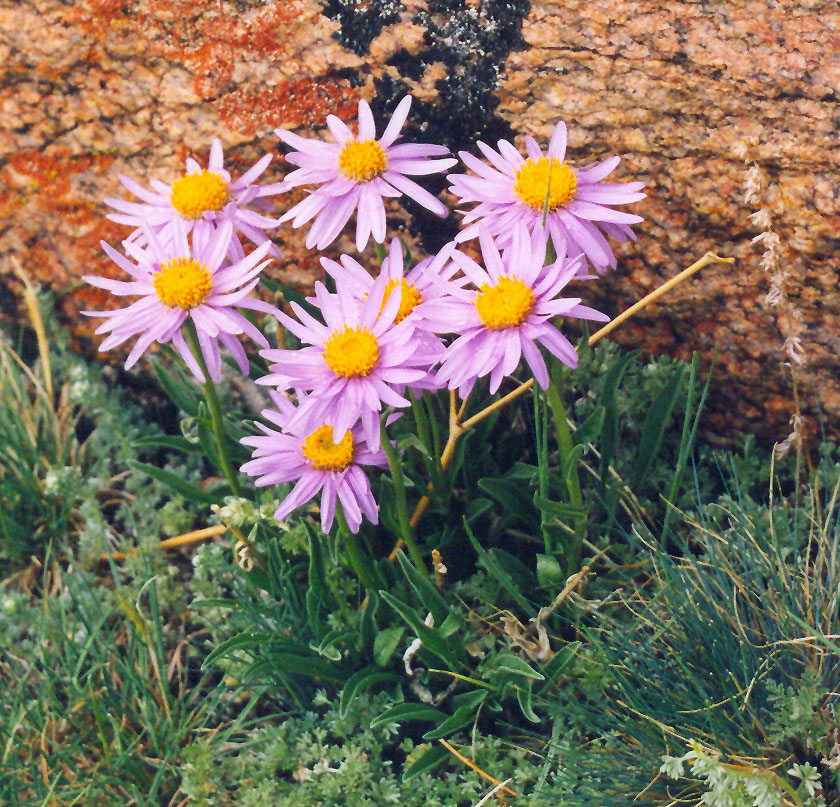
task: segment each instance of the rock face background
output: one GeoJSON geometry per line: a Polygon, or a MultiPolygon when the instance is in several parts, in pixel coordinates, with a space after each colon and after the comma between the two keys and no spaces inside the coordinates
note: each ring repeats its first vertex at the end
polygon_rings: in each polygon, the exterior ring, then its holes
{"type": "MultiPolygon", "coordinates": [[[[790,372],[781,365],[783,333],[800,335],[806,358],[800,388],[807,412],[813,412],[816,391],[830,433],[840,435],[840,336],[838,163],[840,159],[840,8],[830,0],[692,2],[681,0],[307,0],[0,0],[0,314],[15,318],[17,301],[10,259],[15,256],[31,276],[56,290],[62,317],[90,349],[89,326],[76,312],[105,302],[96,291],[78,282],[83,273],[115,273],[97,245],[102,238],[116,245],[128,230],[105,220],[102,196],[126,196],[115,175],[171,181],[181,174],[186,155],[205,159],[213,136],[221,137],[234,175],[269,150],[278,154],[264,178],[276,182],[286,171],[272,128],[282,126],[310,134],[330,112],[350,119],[361,96],[370,100],[376,114],[385,116],[408,90],[416,97],[406,135],[471,151],[476,137],[488,141],[531,134],[544,143],[558,118],[570,126],[570,161],[582,165],[615,153],[625,157],[614,177],[646,181],[649,197],[632,208],[646,219],[635,244],[617,246],[618,272],[586,289],[593,304],[614,315],[709,250],[738,258],[734,265],[710,266],[615,334],[625,344],[686,358],[696,349],[708,361],[717,348],[717,378],[710,422],[721,435],[745,428],[772,440],[784,438],[792,409],[790,372]],[[747,217],[763,203],[778,234],[787,291],[802,316],[796,323],[763,302],[769,284],[750,239],[757,231],[747,217]],[[761,203],[744,204],[745,165],[737,144],[753,137],[757,164],[768,179],[761,203]]],[[[276,233],[285,257],[272,271],[279,280],[306,285],[320,275],[317,255],[303,250],[303,233],[284,229],[276,233]]],[[[442,221],[410,208],[408,218],[395,214],[392,223],[429,251],[453,235],[456,219],[442,221]]],[[[348,240],[334,244],[330,254],[352,250],[348,240]]],[[[278,202],[283,210],[302,196],[291,194],[278,202]]]]}

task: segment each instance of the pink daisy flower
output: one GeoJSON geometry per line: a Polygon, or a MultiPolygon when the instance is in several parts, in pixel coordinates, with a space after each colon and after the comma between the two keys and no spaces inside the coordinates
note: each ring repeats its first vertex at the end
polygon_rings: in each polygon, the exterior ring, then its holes
{"type": "MultiPolygon", "coordinates": [[[[440,281],[467,283],[466,279],[454,281],[452,276],[459,272],[458,266],[449,260],[455,247],[454,242],[447,244],[437,255],[424,259],[406,272],[401,242],[396,238],[391,241],[390,251],[382,263],[380,275],[386,277],[385,300],[399,288],[401,302],[394,320],[395,324],[405,320],[416,328],[416,348],[412,360],[415,366],[431,368],[439,362],[444,352],[443,342],[434,334],[450,331],[450,322],[435,317],[436,308],[433,303],[448,294],[448,285],[440,281]]],[[[342,255],[339,262],[325,258],[321,259],[322,267],[339,283],[345,285],[361,304],[372,291],[375,280],[360,263],[350,256],[342,255]]],[[[440,385],[434,373],[429,371],[424,377],[407,385],[412,390],[439,389],[440,385]]],[[[396,385],[396,389],[402,394],[402,386],[396,385]]]]}
{"type": "Polygon", "coordinates": [[[300,167],[286,176],[282,184],[285,189],[316,183],[321,185],[281,217],[280,222],[290,221],[297,228],[316,217],[306,241],[306,247],[323,249],[337,237],[353,213],[357,210],[356,249],[362,252],[371,234],[376,242],[383,243],[386,235],[384,197],[398,197],[405,194],[427,209],[442,217],[448,215],[443,203],[407,176],[438,173],[448,169],[458,161],[452,159],[432,160],[427,158],[449,154],[445,147],[429,144],[394,144],[406,120],[411,103],[411,96],[406,96],[398,105],[382,136],[377,140],[373,115],[366,101],[360,100],[358,110],[358,134],[354,135],[342,121],[332,115],[327,117],[327,125],[335,143],[303,138],[284,129],[274,130],[280,139],[296,150],[286,155],[286,160],[300,167]]]}
{"type": "Polygon", "coordinates": [[[195,357],[187,345],[182,330],[189,319],[195,326],[202,355],[211,378],[217,382],[221,379],[220,341],[230,352],[244,375],[248,374],[248,359],[236,336],[243,333],[265,348],[268,340],[236,308],[243,308],[275,314],[280,313],[274,306],[247,295],[258,285],[260,272],[271,260],[263,260],[269,250],[269,242],[265,242],[246,257],[233,263],[226,263],[225,257],[232,232],[232,223],[225,220],[209,239],[199,239],[199,232],[194,230],[191,249],[188,241],[186,228],[176,220],[173,225],[171,241],[162,242],[153,230],[146,227],[143,234],[149,248],[145,249],[128,240],[122,244],[135,263],[120,254],[106,243],[101,241],[104,252],[133,279],[129,282],[94,276],[84,276],[86,282],[120,296],[137,295],[141,297],[126,308],[108,311],[83,311],[84,315],[107,318],[94,332],[109,334],[100,345],[100,352],[112,349],[133,336],[139,337],[127,357],[126,368],[132,367],[151,344],[172,342],[195,377],[204,384],[205,377],[195,357]]]}
{"type": "MultiPolygon", "coordinates": [[[[269,241],[263,230],[276,227],[279,222],[243,207],[249,203],[262,204],[261,199],[280,192],[280,183],[260,187],[252,183],[265,171],[273,155],[266,155],[235,181],[224,167],[224,156],[220,139],[213,140],[206,170],[192,158],[186,159],[186,173],[170,185],[155,179],[150,179],[151,191],[124,175],[119,175],[119,180],[128,191],[142,201],[138,203],[114,198],[104,198],[105,203],[117,211],[107,216],[110,220],[137,228],[128,238],[142,242],[144,225],[156,231],[162,240],[166,238],[173,222],[178,221],[188,230],[193,229],[204,239],[210,238],[213,230],[225,221],[231,222],[234,231],[241,234],[258,246],[269,241]]],[[[281,256],[279,250],[273,244],[268,250],[277,257],[281,256]]]]}
{"type": "Polygon", "coordinates": [[[297,350],[265,350],[260,354],[274,363],[270,374],[257,381],[262,384],[311,393],[305,406],[300,407],[289,425],[293,430],[304,424],[303,429],[325,424],[333,428],[337,440],[342,440],[347,430],[361,418],[365,437],[371,448],[378,449],[380,438],[379,413],[383,404],[399,408],[410,406],[409,402],[394,387],[413,383],[425,376],[429,367],[418,367],[415,355],[418,347],[414,327],[408,320],[393,324],[402,300],[394,294],[384,301],[387,277],[381,276],[374,284],[366,300],[359,302],[344,283],[337,284],[336,294],[331,295],[320,281],[315,286],[315,298],[325,322],[321,324],[294,302],[290,303],[300,322],[280,313],[280,322],[307,346],[297,350]]]}
{"type": "Polygon", "coordinates": [[[465,152],[458,153],[464,163],[477,175],[448,174],[452,191],[462,203],[478,202],[477,206],[464,215],[464,224],[470,225],[455,239],[460,242],[477,236],[479,221],[503,248],[510,244],[512,228],[519,223],[552,239],[559,255],[561,242],[566,241],[570,254],[584,253],[600,275],[617,263],[604,234],[621,241],[636,238],[629,225],[643,221],[639,216],[612,209],[610,205],[630,203],[644,198],[642,182],[606,183],[601,181],[612,172],[621,160],[618,156],[575,170],[565,161],[566,143],[566,125],[561,121],[555,127],[545,156],[533,137],[525,137],[526,159],[508,141],[498,141],[498,153],[480,141],[476,144],[493,167],[465,152]],[[548,209],[544,230],[542,220],[547,195],[548,209]]]}
{"type": "Polygon", "coordinates": [[[457,389],[462,398],[468,394],[477,379],[490,374],[490,393],[497,390],[503,378],[515,372],[523,355],[538,383],[544,388],[549,384],[548,371],[536,343],[541,344],[568,366],[576,368],[578,358],[574,347],[549,321],[559,315],[602,321],[609,319],[603,314],[580,304],[581,298],[556,298],[558,294],[579,271],[580,257],[572,261],[559,260],[545,267],[546,242],[538,232],[530,235],[521,223],[511,234],[511,245],[501,255],[485,227],[478,230],[485,270],[465,254],[454,252],[453,259],[477,289],[452,288],[450,300],[438,304],[442,315],[448,315],[453,331],[461,335],[447,348],[438,377],[451,389],[457,389]]]}
{"type": "Polygon", "coordinates": [[[241,471],[258,479],[254,482],[258,488],[297,480],[295,485],[273,514],[276,520],[283,521],[296,509],[310,500],[321,490],[320,515],[322,531],[328,532],[334,519],[336,502],[340,502],[351,531],[355,533],[360,529],[363,514],[373,524],[378,523],[378,512],[369,481],[360,465],[387,466],[387,460],[383,451],[371,451],[365,443],[358,427],[347,431],[338,442],[334,442],[333,428],[324,424],[314,428],[306,427],[296,418],[294,405],[280,394],[271,393],[278,411],[264,410],[261,415],[281,429],[276,430],[262,424],[257,424],[264,434],[243,438],[241,442],[254,448],[253,459],[242,466],[241,471]],[[289,425],[297,420],[297,426],[289,425]]]}

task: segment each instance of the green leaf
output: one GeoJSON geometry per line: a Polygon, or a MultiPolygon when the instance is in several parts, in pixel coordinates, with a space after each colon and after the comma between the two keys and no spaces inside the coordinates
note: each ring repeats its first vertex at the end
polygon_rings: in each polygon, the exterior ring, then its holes
{"type": "Polygon", "coordinates": [[[307,525],[309,536],[309,566],[307,578],[309,585],[305,598],[307,617],[310,628],[315,636],[319,636],[323,633],[324,621],[321,616],[322,606],[328,606],[328,588],[326,584],[326,576],[320,539],[317,533],[311,526],[307,525]]]}
{"type": "Polygon", "coordinates": [[[458,654],[454,647],[441,636],[438,631],[424,624],[413,608],[387,592],[382,590],[381,596],[407,623],[421,641],[424,647],[444,661],[448,666],[454,668],[458,666],[458,654]]]}
{"type": "Polygon", "coordinates": [[[536,559],[537,577],[541,586],[551,586],[563,581],[564,577],[563,570],[555,557],[544,554],[537,554],[536,559]]]}
{"type": "Polygon", "coordinates": [[[366,655],[369,651],[378,635],[374,618],[380,602],[380,598],[378,594],[373,588],[367,592],[366,600],[361,611],[361,616],[359,624],[359,637],[361,641],[361,648],[366,655]]]}
{"type": "Polygon", "coordinates": [[[406,769],[403,774],[403,780],[408,780],[435,767],[447,759],[450,755],[448,751],[441,745],[435,744],[428,749],[406,769]]]}
{"type": "Polygon", "coordinates": [[[565,522],[573,523],[575,519],[587,514],[585,508],[576,507],[570,504],[555,502],[539,495],[535,494],[534,499],[534,503],[543,513],[551,515],[565,522]]]}
{"type": "Polygon", "coordinates": [[[529,488],[524,482],[507,477],[500,478],[483,478],[478,481],[478,486],[495,499],[503,506],[505,519],[515,517],[529,524],[535,521],[536,513],[531,498],[529,488]]]}
{"type": "Polygon", "coordinates": [[[578,465],[586,446],[581,443],[576,443],[563,457],[561,467],[561,475],[564,481],[568,483],[572,475],[576,473],[578,465]]]}
{"type": "Polygon", "coordinates": [[[196,416],[198,409],[199,399],[190,393],[190,387],[175,379],[172,374],[167,371],[157,359],[152,358],[151,362],[153,370],[161,386],[174,405],[181,411],[191,416],[196,416]]]}
{"type": "Polygon", "coordinates": [[[522,714],[530,721],[534,723],[540,723],[542,722],[538,715],[533,711],[532,704],[532,684],[529,680],[526,685],[521,685],[516,688],[517,698],[522,714]]]}
{"type": "Polygon", "coordinates": [[[502,670],[517,675],[536,680],[544,680],[543,674],[533,669],[529,664],[519,657],[509,653],[501,653],[495,657],[494,662],[495,669],[502,670]]]}
{"type": "Polygon", "coordinates": [[[456,712],[445,720],[437,727],[427,732],[423,736],[423,740],[433,740],[445,737],[450,735],[473,722],[475,718],[475,709],[470,706],[462,706],[456,710],[456,712]]]}
{"type": "MultiPolygon", "coordinates": [[[[461,693],[452,697],[451,703],[456,709],[467,706],[473,709],[486,700],[488,693],[488,689],[481,689],[476,691],[461,693]]],[[[486,687],[486,684],[481,685],[486,687]]]]}
{"type": "Polygon", "coordinates": [[[445,600],[431,583],[425,573],[418,571],[413,563],[402,550],[398,550],[397,557],[401,568],[410,585],[417,594],[424,608],[432,614],[436,626],[440,626],[446,618],[449,612],[449,608],[445,600]]]}
{"type": "Polygon", "coordinates": [[[200,450],[184,438],[179,436],[165,435],[154,435],[136,438],[131,445],[136,447],[151,446],[157,446],[190,453],[196,453],[200,450]]]}
{"type": "Polygon", "coordinates": [[[495,561],[506,573],[510,575],[520,589],[530,589],[534,584],[534,576],[531,570],[515,556],[500,548],[491,548],[489,553],[495,561]]]}
{"type": "Polygon", "coordinates": [[[354,698],[376,685],[391,681],[397,682],[402,679],[393,673],[383,672],[373,667],[366,667],[356,673],[348,679],[343,688],[340,697],[339,712],[342,716],[347,714],[354,698]]]}
{"type": "Polygon", "coordinates": [[[600,484],[602,496],[609,474],[609,468],[618,443],[618,428],[617,389],[625,372],[629,366],[637,357],[639,351],[634,351],[625,355],[610,368],[601,391],[601,402],[605,409],[605,417],[600,448],[601,455],[600,474],[600,484]]]}
{"type": "Polygon", "coordinates": [[[401,703],[390,707],[372,720],[370,724],[371,728],[383,723],[398,723],[406,721],[423,721],[440,723],[448,717],[444,712],[426,705],[411,703],[401,703]]]}
{"type": "Polygon", "coordinates": [[[399,452],[403,452],[409,447],[414,448],[423,456],[429,459],[433,458],[428,448],[422,442],[416,434],[406,434],[399,437],[396,441],[396,446],[399,452]]]}
{"type": "Polygon", "coordinates": [[[483,565],[490,575],[496,579],[502,586],[506,593],[510,594],[520,607],[529,613],[533,611],[532,605],[521,593],[511,577],[498,563],[492,556],[487,553],[474,536],[465,520],[465,529],[470,540],[478,555],[479,562],[483,565]]]}
{"type": "Polygon", "coordinates": [[[345,674],[333,664],[313,656],[302,656],[297,654],[277,653],[272,653],[269,658],[273,669],[291,673],[305,677],[340,682],[345,681],[345,674]]]}
{"type": "Polygon", "coordinates": [[[198,439],[202,451],[209,460],[221,471],[222,465],[219,459],[219,453],[215,435],[212,428],[212,423],[207,405],[202,400],[198,407],[198,414],[196,418],[196,423],[198,439]]]}
{"type": "Polygon", "coordinates": [[[468,523],[471,523],[492,508],[493,502],[489,499],[485,497],[478,497],[468,502],[466,509],[466,515],[468,523]]]}
{"type": "Polygon", "coordinates": [[[173,473],[149,464],[130,459],[129,465],[133,468],[144,473],[179,493],[189,500],[197,503],[206,505],[220,503],[223,497],[206,492],[179,476],[173,473]]]}
{"type": "Polygon", "coordinates": [[[325,635],[319,644],[313,643],[309,643],[309,648],[314,651],[319,655],[336,662],[340,661],[342,657],[342,653],[337,646],[349,638],[354,636],[356,632],[344,630],[331,630],[325,635]]]}
{"type": "Polygon", "coordinates": [[[399,644],[405,631],[405,627],[391,627],[381,631],[375,636],[373,647],[373,656],[376,663],[381,667],[386,667],[399,644]]]}
{"type": "Polygon", "coordinates": [[[552,658],[542,665],[542,671],[545,678],[545,682],[539,689],[537,694],[541,695],[549,688],[560,673],[570,664],[582,644],[579,642],[571,642],[556,652],[552,658]]]}
{"type": "Polygon", "coordinates": [[[212,650],[202,662],[202,669],[207,669],[218,659],[231,654],[237,650],[250,648],[269,644],[273,638],[268,634],[243,633],[230,638],[212,650]]]}
{"type": "Polygon", "coordinates": [[[461,615],[453,612],[450,612],[438,629],[442,637],[447,638],[452,635],[457,631],[464,627],[465,621],[461,615]]]}
{"type": "Polygon", "coordinates": [[[604,423],[606,411],[604,405],[598,405],[582,424],[580,428],[581,438],[583,441],[591,443],[600,436],[604,423]]]}
{"type": "Polygon", "coordinates": [[[629,481],[630,486],[635,488],[645,477],[658,452],[665,431],[670,422],[672,413],[686,368],[681,365],[672,372],[665,386],[652,404],[645,418],[642,429],[637,452],[629,481]]]}

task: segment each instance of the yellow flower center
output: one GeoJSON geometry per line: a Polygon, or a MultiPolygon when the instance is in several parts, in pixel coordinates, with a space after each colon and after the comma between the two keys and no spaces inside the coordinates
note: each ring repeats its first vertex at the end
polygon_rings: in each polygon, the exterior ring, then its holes
{"type": "Polygon", "coordinates": [[[333,440],[333,428],[327,425],[323,425],[310,434],[302,444],[302,450],[304,455],[316,469],[326,471],[342,471],[352,462],[354,449],[353,437],[348,429],[341,441],[336,444],[333,440]]]}
{"type": "Polygon", "coordinates": [[[479,315],[486,328],[495,330],[518,326],[523,321],[534,305],[534,296],[530,288],[521,280],[503,275],[494,286],[484,283],[480,288],[475,303],[479,315]]]}
{"type": "Polygon", "coordinates": [[[338,161],[340,170],[346,177],[361,182],[367,182],[379,176],[385,171],[387,162],[385,151],[374,139],[368,139],[363,141],[352,139],[347,141],[340,151],[338,161]]]}
{"type": "Polygon", "coordinates": [[[375,366],[379,357],[379,350],[377,340],[367,328],[345,326],[344,331],[334,331],[327,340],[325,344],[324,357],[329,367],[338,375],[350,378],[367,376],[375,366]]]}
{"type": "Polygon", "coordinates": [[[178,257],[161,263],[160,270],[153,278],[153,287],[158,297],[165,305],[188,310],[200,304],[208,294],[212,286],[212,277],[204,265],[190,258],[178,257]]]}
{"type": "Polygon", "coordinates": [[[422,302],[422,296],[418,290],[404,279],[394,279],[387,282],[380,314],[389,298],[392,291],[399,286],[400,288],[401,300],[400,305],[394,320],[394,324],[398,323],[405,319],[413,310],[418,305],[422,302]]]}
{"type": "Polygon", "coordinates": [[[546,203],[547,195],[548,210],[552,211],[566,204],[574,195],[577,181],[575,172],[564,161],[562,165],[557,157],[548,158],[542,157],[535,162],[530,158],[515,171],[516,180],[513,188],[518,197],[526,204],[541,211],[546,203]]]}
{"type": "Polygon", "coordinates": [[[173,207],[184,217],[190,219],[198,219],[207,211],[215,211],[221,209],[228,199],[228,191],[227,184],[220,174],[205,170],[198,172],[186,174],[173,183],[170,193],[170,200],[173,207]]]}

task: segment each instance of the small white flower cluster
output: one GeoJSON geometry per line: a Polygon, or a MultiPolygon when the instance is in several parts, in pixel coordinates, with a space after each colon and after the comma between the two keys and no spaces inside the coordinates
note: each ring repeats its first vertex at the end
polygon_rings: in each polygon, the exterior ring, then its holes
{"type": "Polygon", "coordinates": [[[783,780],[773,771],[761,768],[723,762],[720,753],[712,749],[707,749],[692,739],[689,743],[691,750],[681,757],[664,756],[660,772],[675,780],[685,777],[684,764],[690,763],[690,777],[703,781],[708,790],[702,797],[701,802],[712,807],[786,807],[791,804],[824,805],[818,770],[809,764],[796,764],[787,772],[802,781],[796,792],[791,784],[783,780]]]}
{"type": "Polygon", "coordinates": [[[51,468],[47,470],[44,479],[44,493],[50,496],[58,496],[73,497],[79,494],[81,486],[81,473],[78,468],[71,466],[65,466],[60,468],[51,468]]]}
{"type": "Polygon", "coordinates": [[[225,498],[223,506],[213,505],[211,509],[224,524],[238,528],[251,526],[262,521],[268,521],[275,527],[282,526],[274,518],[274,513],[279,503],[275,500],[265,501],[258,507],[251,501],[245,498],[229,496],[225,498]]]}

